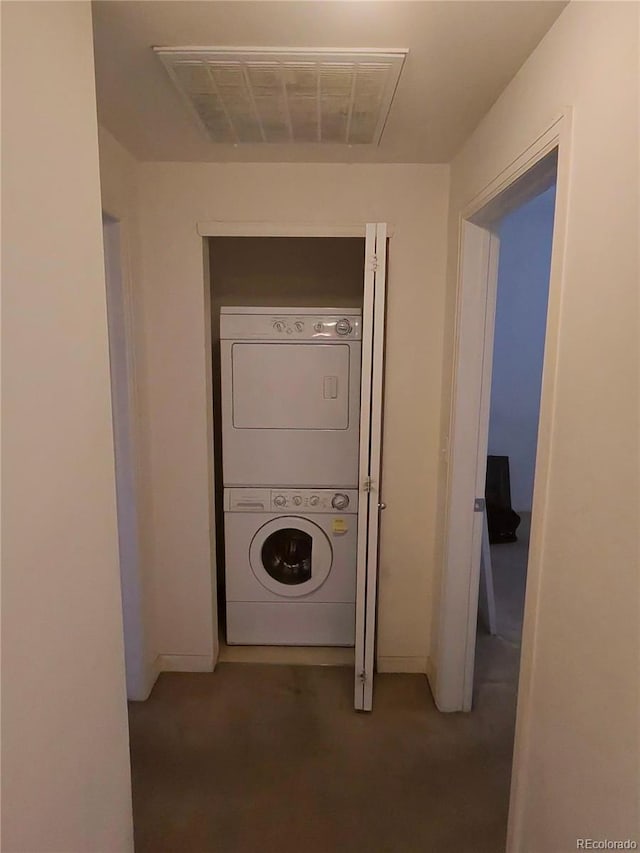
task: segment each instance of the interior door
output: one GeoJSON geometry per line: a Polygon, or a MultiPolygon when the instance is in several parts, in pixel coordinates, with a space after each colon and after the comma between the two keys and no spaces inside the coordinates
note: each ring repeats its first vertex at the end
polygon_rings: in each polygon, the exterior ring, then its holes
{"type": "Polygon", "coordinates": [[[381,490],[382,402],[383,384],[387,232],[385,222],[366,226],[361,385],[358,533],[356,604],[355,670],[354,709],[368,711],[372,709],[375,651],[379,527],[380,512],[384,507],[381,490]]]}

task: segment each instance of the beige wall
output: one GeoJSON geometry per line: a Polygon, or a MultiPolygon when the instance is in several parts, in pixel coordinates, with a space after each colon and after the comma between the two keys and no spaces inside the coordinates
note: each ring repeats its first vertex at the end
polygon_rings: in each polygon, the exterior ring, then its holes
{"type": "Polygon", "coordinates": [[[390,245],[384,453],[384,493],[388,507],[382,519],[379,624],[379,663],[382,668],[424,671],[428,652],[431,582],[434,569],[434,523],[439,444],[440,395],[448,170],[447,166],[413,166],[150,164],[140,165],[142,279],[145,349],[145,387],[148,394],[148,438],[151,454],[148,487],[153,496],[154,571],[159,652],[190,657],[197,663],[212,654],[210,524],[208,513],[206,391],[207,356],[202,240],[195,231],[197,221],[217,220],[335,225],[387,220],[395,229],[390,245]]]}
{"type": "Polygon", "coordinates": [[[576,848],[576,837],[640,840],[639,799],[639,554],[638,292],[638,3],[571,3],[452,163],[448,273],[449,293],[444,398],[448,406],[457,258],[458,216],[467,203],[522,152],[567,104],[574,108],[564,278],[562,290],[554,414],[551,432],[551,462],[539,572],[530,574],[518,718],[509,849],[521,853],[563,853],[576,848]]]}
{"type": "Polygon", "coordinates": [[[210,239],[210,268],[212,284],[212,332],[215,339],[219,329],[219,310],[222,305],[328,307],[361,307],[363,300],[364,238],[264,237],[218,237],[210,239]]]}
{"type": "Polygon", "coordinates": [[[112,431],[90,7],[87,2],[2,4],[3,140],[3,377],[2,850],[13,851],[119,851],[132,850],[131,802],[116,521],[112,431]]]}

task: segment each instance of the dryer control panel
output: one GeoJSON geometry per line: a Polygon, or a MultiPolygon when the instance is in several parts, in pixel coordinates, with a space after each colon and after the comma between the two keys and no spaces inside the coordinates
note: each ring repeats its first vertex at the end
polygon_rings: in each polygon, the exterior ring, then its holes
{"type": "Polygon", "coordinates": [[[328,314],[307,314],[303,312],[296,314],[285,313],[263,314],[245,314],[221,313],[220,322],[220,339],[245,340],[281,340],[285,341],[308,340],[316,342],[361,340],[361,313],[353,313],[346,309],[344,313],[328,314]]]}
{"type": "Polygon", "coordinates": [[[280,489],[244,488],[226,488],[225,492],[224,509],[228,512],[265,512],[287,514],[304,514],[323,513],[356,514],[358,507],[358,491],[353,489],[280,489]]]}

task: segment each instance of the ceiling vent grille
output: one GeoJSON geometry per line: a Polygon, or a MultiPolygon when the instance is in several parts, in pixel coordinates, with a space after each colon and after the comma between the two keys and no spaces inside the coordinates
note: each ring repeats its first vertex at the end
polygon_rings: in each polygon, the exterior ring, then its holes
{"type": "Polygon", "coordinates": [[[289,50],[194,48],[172,48],[156,47],[155,51],[200,124],[211,140],[217,143],[316,143],[377,145],[382,134],[407,51],[343,50],[289,50]]]}

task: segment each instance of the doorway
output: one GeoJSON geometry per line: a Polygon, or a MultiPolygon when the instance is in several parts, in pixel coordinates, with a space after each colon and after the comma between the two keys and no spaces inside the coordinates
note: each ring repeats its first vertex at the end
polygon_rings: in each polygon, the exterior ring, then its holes
{"type": "MultiPolygon", "coordinates": [[[[527,602],[525,609],[519,688],[531,675],[542,538],[545,524],[545,497],[549,476],[551,451],[550,438],[555,409],[557,337],[559,327],[570,165],[571,113],[565,113],[548,126],[504,171],[497,175],[467,207],[461,220],[456,322],[453,361],[454,377],[448,440],[449,444],[441,592],[435,627],[436,650],[430,678],[437,707],[443,711],[470,711],[472,707],[481,556],[485,514],[484,510],[498,266],[500,246],[498,227],[507,215],[556,184],[556,196],[543,371],[541,389],[531,533],[528,560],[527,602]]],[[[517,745],[521,724],[521,712],[516,733],[517,745]]]]}
{"type": "Polygon", "coordinates": [[[481,557],[479,609],[474,676],[473,703],[484,693],[499,690],[505,701],[514,706],[517,692],[533,500],[535,465],[544,351],[556,188],[555,184],[506,215],[495,227],[500,249],[498,262],[496,307],[494,331],[485,494],[487,527],[484,532],[481,557]]]}
{"type": "MultiPolygon", "coordinates": [[[[217,611],[221,662],[245,662],[302,663],[332,665],[354,665],[353,647],[232,644],[227,643],[225,554],[226,550],[224,508],[222,386],[221,342],[220,335],[221,310],[230,308],[295,306],[305,310],[326,307],[361,310],[363,303],[363,277],[365,242],[363,237],[247,236],[214,236],[207,239],[210,282],[213,408],[213,425],[217,611]]],[[[286,486],[286,481],[271,484],[286,486]]]]}
{"type": "MultiPolygon", "coordinates": [[[[384,507],[381,494],[382,396],[383,389],[387,227],[383,222],[352,228],[318,228],[201,223],[197,230],[204,239],[205,332],[212,366],[208,381],[210,408],[210,524],[215,533],[213,565],[226,564],[228,552],[224,539],[226,515],[243,510],[234,503],[237,489],[254,486],[243,479],[227,488],[222,474],[223,444],[235,430],[258,427],[236,422],[236,396],[224,391],[224,376],[236,378],[233,335],[222,346],[219,342],[220,316],[225,315],[232,330],[242,316],[272,314],[266,341],[279,332],[296,334],[273,347],[291,346],[297,336],[314,338],[327,352],[337,344],[351,346],[350,338],[361,338],[358,376],[349,367],[349,415],[347,431],[353,436],[353,490],[347,494],[346,486],[333,495],[269,494],[263,482],[260,496],[264,512],[273,512],[287,501],[311,507],[327,499],[333,512],[352,513],[350,519],[332,518],[328,534],[352,541],[354,553],[352,648],[346,650],[348,658],[323,660],[326,649],[295,647],[293,659],[288,648],[256,647],[230,652],[223,636],[215,638],[215,659],[261,661],[296,663],[350,663],[354,669],[354,708],[371,711],[373,693],[379,528],[379,514],[384,507]],[[328,324],[313,322],[311,308],[324,308],[329,309],[328,324]],[[227,393],[228,416],[224,416],[223,394],[227,393]],[[226,269],[228,280],[220,286],[226,269]],[[318,251],[324,254],[309,263],[318,251]],[[290,299],[296,307],[285,306],[290,299]]],[[[339,399],[344,390],[336,371],[319,385],[326,400],[339,399]]],[[[259,605],[261,612],[264,593],[260,588],[248,600],[234,600],[234,617],[259,605]]],[[[235,571],[234,584],[240,573],[255,591],[257,556],[249,549],[249,564],[235,571]]],[[[215,611],[227,595],[229,573],[213,578],[215,611]]],[[[262,425],[260,442],[273,430],[294,431],[294,427],[283,427],[280,411],[274,421],[262,425]]],[[[278,453],[286,455],[280,434],[277,440],[278,453]]],[[[264,374],[262,363],[246,375],[264,374]]],[[[244,502],[244,511],[258,513],[254,499],[250,510],[244,502]]],[[[249,336],[255,345],[261,338],[252,331],[249,336]]],[[[273,406],[258,406],[273,415],[273,406]]],[[[302,436],[289,436],[299,444],[302,436]]],[[[246,563],[243,555],[234,565],[246,563]]],[[[334,575],[342,577],[341,568],[334,575]]]]}

